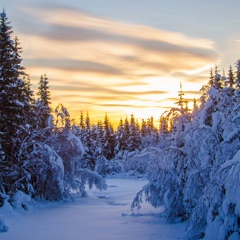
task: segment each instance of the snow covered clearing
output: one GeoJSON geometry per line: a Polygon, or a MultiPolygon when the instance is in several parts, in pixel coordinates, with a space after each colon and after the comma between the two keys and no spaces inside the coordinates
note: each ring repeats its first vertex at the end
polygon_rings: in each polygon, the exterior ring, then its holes
{"type": "Polygon", "coordinates": [[[8,217],[4,216],[5,221],[9,228],[8,232],[0,234],[1,240],[11,240],[15,239],[22,240],[40,240],[44,239],[57,240],[77,240],[82,239],[91,240],[105,240],[112,239],[117,240],[136,239],[140,240],[157,239],[165,240],[166,239],[183,239],[185,223],[173,224],[167,224],[164,218],[160,218],[158,214],[161,209],[155,209],[145,202],[141,209],[137,212],[132,213],[130,207],[132,201],[136,194],[148,180],[140,179],[130,179],[112,178],[107,180],[108,190],[100,191],[95,188],[87,191],[90,197],[82,198],[75,196],[75,201],[61,204],[52,202],[38,204],[30,208],[28,212],[13,214],[8,214],[8,217]]]}

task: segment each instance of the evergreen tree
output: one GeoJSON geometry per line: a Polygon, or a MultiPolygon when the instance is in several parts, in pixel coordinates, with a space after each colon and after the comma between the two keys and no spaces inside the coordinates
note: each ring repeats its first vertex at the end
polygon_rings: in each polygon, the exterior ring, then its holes
{"type": "Polygon", "coordinates": [[[129,122],[127,117],[126,116],[124,123],[123,139],[124,144],[123,148],[124,152],[126,150],[128,151],[129,150],[128,147],[129,140],[130,130],[129,122]]]}
{"type": "Polygon", "coordinates": [[[147,128],[147,124],[145,120],[143,119],[142,118],[141,131],[141,135],[142,137],[146,137],[148,131],[147,128]]]}
{"type": "Polygon", "coordinates": [[[222,91],[222,94],[226,96],[228,96],[228,97],[231,102],[230,98],[231,99],[233,100],[233,98],[232,98],[234,94],[235,78],[232,67],[231,68],[231,64],[228,72],[228,77],[223,76],[222,79],[224,82],[224,87],[222,91]]]}
{"type": "Polygon", "coordinates": [[[94,156],[97,157],[101,155],[103,155],[103,147],[105,142],[104,133],[104,127],[102,121],[98,121],[94,134],[95,135],[94,139],[96,139],[94,156]]]}
{"type": "Polygon", "coordinates": [[[239,126],[240,122],[239,110],[240,102],[236,101],[236,97],[224,90],[218,82],[221,78],[214,75],[212,86],[204,93],[206,97],[198,111],[192,115],[181,109],[173,109],[161,120],[164,127],[164,120],[172,123],[172,131],[167,134],[170,136],[171,142],[165,144],[159,143],[159,148],[154,149],[155,153],[151,152],[154,148],[146,149],[138,155],[134,156],[134,160],[138,161],[146,156],[150,159],[147,172],[149,182],[137,195],[131,207],[138,207],[142,200],[142,195],[145,194],[145,199],[151,203],[155,207],[159,206],[164,207],[163,216],[167,217],[168,221],[173,222],[181,220],[187,222],[187,239],[239,239],[239,210],[238,197],[240,190],[239,186],[240,152],[237,152],[240,145],[239,136],[240,130],[239,126]]]}
{"type": "Polygon", "coordinates": [[[235,82],[235,78],[232,67],[230,64],[230,68],[229,68],[227,81],[228,85],[227,86],[232,89],[234,88],[235,82]]]}
{"type": "Polygon", "coordinates": [[[107,115],[108,114],[105,114],[104,123],[104,135],[103,133],[104,138],[103,149],[103,153],[106,158],[106,159],[110,160],[114,158],[115,140],[115,135],[109,119],[107,115]]]}
{"type": "Polygon", "coordinates": [[[19,180],[22,174],[21,170],[22,168],[22,162],[19,158],[19,153],[22,141],[25,137],[28,131],[27,123],[25,115],[29,115],[30,103],[26,93],[25,83],[23,79],[25,75],[24,69],[21,65],[22,60],[20,56],[21,49],[18,40],[14,41],[11,37],[12,32],[11,27],[5,12],[3,11],[0,15],[0,143],[4,157],[1,164],[4,170],[1,174],[5,187],[6,192],[14,191],[18,188],[21,188],[19,180]]]}
{"type": "Polygon", "coordinates": [[[235,78],[236,89],[239,90],[240,88],[240,59],[235,63],[236,69],[237,67],[236,74],[236,80],[235,78]]]}
{"type": "Polygon", "coordinates": [[[80,113],[80,121],[79,126],[81,130],[85,129],[84,116],[82,110],[80,113]]]}
{"type": "Polygon", "coordinates": [[[59,103],[55,110],[56,118],[56,125],[55,123],[57,130],[68,132],[69,132],[71,128],[70,119],[70,115],[66,107],[63,106],[63,104],[59,103]]]}
{"type": "Polygon", "coordinates": [[[166,116],[165,118],[163,114],[160,118],[160,141],[164,141],[168,140],[166,139],[168,134],[168,128],[166,116]]]}
{"type": "Polygon", "coordinates": [[[217,66],[215,66],[215,72],[214,76],[213,85],[214,88],[219,90],[222,89],[221,75],[219,73],[217,66]]]}
{"type": "Polygon", "coordinates": [[[194,97],[193,104],[193,111],[196,111],[198,109],[197,102],[197,101],[194,97]]]}
{"type": "Polygon", "coordinates": [[[181,109],[186,109],[184,110],[188,111],[188,101],[182,97],[185,95],[182,89],[182,84],[180,81],[180,91],[178,91],[178,94],[179,98],[178,102],[174,103],[177,104],[180,108],[181,109]]]}
{"type": "Polygon", "coordinates": [[[214,82],[214,77],[213,70],[211,67],[210,72],[210,76],[208,84],[207,85],[209,90],[212,86],[213,88],[214,82]]]}
{"type": "Polygon", "coordinates": [[[26,75],[28,74],[24,75],[23,79],[24,81],[24,87],[25,95],[28,103],[29,101],[30,105],[30,106],[33,111],[33,106],[35,101],[34,96],[34,94],[32,90],[31,89],[32,84],[31,83],[30,75],[26,75]]]}
{"type": "Polygon", "coordinates": [[[50,99],[49,82],[47,77],[46,74],[44,76],[43,74],[40,78],[37,95],[38,95],[38,99],[35,105],[37,115],[38,119],[38,127],[41,129],[47,128],[51,129],[52,127],[52,120],[50,104],[51,104],[50,99]]]}
{"type": "Polygon", "coordinates": [[[213,70],[211,67],[210,71],[210,75],[209,80],[207,84],[202,86],[203,87],[199,90],[202,92],[201,100],[201,103],[204,104],[206,102],[209,89],[212,87],[213,87],[214,81],[214,77],[213,70]]]}
{"type": "Polygon", "coordinates": [[[128,147],[127,147],[129,151],[133,151],[137,149],[140,149],[141,141],[140,134],[140,130],[138,124],[136,122],[133,114],[131,114],[131,116],[129,128],[129,132],[128,147]]]}
{"type": "Polygon", "coordinates": [[[85,144],[86,148],[86,150],[90,156],[94,155],[93,154],[92,146],[93,148],[92,141],[92,134],[90,122],[90,118],[88,112],[87,113],[85,121],[85,125],[86,125],[84,133],[84,140],[83,140],[85,144]]]}
{"type": "Polygon", "coordinates": [[[122,118],[121,118],[118,126],[117,129],[115,136],[116,136],[116,142],[115,153],[117,156],[117,157],[121,159],[123,157],[124,151],[123,152],[124,148],[124,138],[123,140],[124,132],[124,127],[122,118]]]}
{"type": "Polygon", "coordinates": [[[95,167],[95,154],[97,146],[96,143],[97,139],[96,132],[95,130],[94,132],[90,124],[90,118],[88,113],[87,111],[86,118],[84,119],[82,114],[81,120],[81,134],[80,138],[83,144],[84,150],[84,155],[82,161],[82,167],[92,169],[92,171],[95,167]]]}

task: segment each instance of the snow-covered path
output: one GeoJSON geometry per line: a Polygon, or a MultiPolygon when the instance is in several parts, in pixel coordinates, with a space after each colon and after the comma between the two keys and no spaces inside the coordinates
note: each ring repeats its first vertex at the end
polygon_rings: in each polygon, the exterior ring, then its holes
{"type": "Polygon", "coordinates": [[[130,204],[136,193],[146,182],[146,180],[138,179],[108,179],[107,182],[109,186],[107,190],[101,192],[93,188],[88,192],[89,198],[77,198],[75,202],[60,204],[54,204],[52,203],[45,205],[40,209],[31,211],[5,220],[10,229],[7,233],[0,234],[0,240],[12,240],[16,239],[21,240],[92,240],[142,240],[159,239],[163,240],[168,239],[181,239],[184,231],[184,223],[171,225],[165,223],[165,220],[156,216],[157,210],[146,204],[141,208],[139,214],[131,215],[130,204]]]}

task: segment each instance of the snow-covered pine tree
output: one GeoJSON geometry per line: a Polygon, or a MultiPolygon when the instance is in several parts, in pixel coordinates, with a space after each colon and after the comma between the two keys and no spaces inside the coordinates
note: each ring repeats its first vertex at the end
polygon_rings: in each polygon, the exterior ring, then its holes
{"type": "Polygon", "coordinates": [[[103,153],[106,159],[110,160],[114,158],[114,151],[116,142],[115,141],[115,136],[113,128],[111,125],[110,121],[106,113],[105,115],[103,129],[104,129],[103,136],[104,141],[103,146],[103,153]]]}
{"type": "Polygon", "coordinates": [[[23,178],[22,173],[23,159],[19,159],[20,155],[21,142],[27,134],[29,125],[25,116],[29,114],[30,110],[30,101],[26,87],[23,79],[25,75],[24,69],[21,65],[22,60],[20,56],[21,50],[18,39],[12,40],[11,35],[13,32],[5,12],[4,10],[0,15],[0,117],[0,139],[1,137],[0,143],[4,157],[1,162],[1,166],[5,169],[1,172],[5,193],[14,193],[17,189],[22,189],[22,183],[18,180],[23,178]]]}
{"type": "Polygon", "coordinates": [[[212,87],[213,87],[214,81],[214,76],[212,68],[210,70],[210,75],[209,80],[207,84],[202,86],[203,87],[199,90],[202,92],[202,96],[200,98],[201,105],[204,105],[207,99],[209,89],[212,87]]]}
{"type": "Polygon", "coordinates": [[[231,65],[230,65],[228,73],[227,82],[226,80],[227,84],[227,88],[228,87],[232,89],[234,88],[235,84],[235,78],[233,70],[231,65]]]}
{"type": "Polygon", "coordinates": [[[188,101],[182,97],[185,95],[182,89],[182,84],[180,81],[180,91],[178,91],[178,94],[179,98],[177,102],[174,103],[178,105],[180,109],[186,109],[184,110],[188,111],[188,101]]]}
{"type": "Polygon", "coordinates": [[[240,59],[235,63],[236,69],[237,67],[236,73],[236,77],[235,82],[237,91],[239,88],[240,90],[240,59]]]}
{"type": "Polygon", "coordinates": [[[128,150],[132,152],[138,149],[140,149],[141,145],[140,131],[138,123],[136,122],[133,114],[131,114],[131,117],[129,127],[129,133],[128,146],[128,150]]]}
{"type": "Polygon", "coordinates": [[[82,114],[81,116],[80,129],[80,139],[83,145],[84,149],[84,155],[81,161],[82,167],[92,169],[90,170],[94,170],[96,161],[95,153],[99,150],[97,146],[99,143],[98,134],[98,130],[96,126],[94,126],[92,127],[90,123],[90,118],[88,112],[87,112],[85,120],[82,114]]]}
{"type": "Polygon", "coordinates": [[[145,137],[147,134],[147,130],[148,132],[147,128],[147,124],[145,120],[146,119],[142,119],[141,128],[141,137],[145,137]]]}
{"type": "Polygon", "coordinates": [[[147,122],[148,128],[151,134],[150,133],[151,137],[151,140],[154,145],[158,143],[159,141],[159,134],[157,126],[156,128],[154,124],[154,119],[152,115],[148,120],[147,122]]]}
{"type": "Polygon", "coordinates": [[[80,130],[84,130],[85,128],[84,116],[82,110],[80,113],[80,120],[79,124],[80,130]]]}
{"type": "Polygon", "coordinates": [[[78,179],[77,172],[80,167],[80,160],[84,151],[82,144],[79,138],[74,135],[71,130],[70,121],[70,115],[66,107],[59,103],[55,110],[56,118],[56,122],[54,132],[54,136],[51,137],[50,141],[50,145],[53,150],[59,155],[62,160],[64,168],[64,174],[63,178],[64,182],[64,194],[68,194],[70,189],[82,190],[82,183],[78,179]]]}
{"type": "MultiPolygon", "coordinates": [[[[171,122],[172,129],[170,133],[171,142],[168,146],[159,144],[159,152],[151,163],[148,168],[148,174],[149,182],[137,195],[131,207],[138,207],[145,192],[146,199],[154,206],[164,206],[164,214],[169,221],[188,220],[187,239],[239,239],[239,207],[238,198],[240,190],[239,185],[239,152],[237,152],[240,147],[239,135],[240,131],[240,115],[239,117],[240,102],[235,89],[235,95],[229,94],[227,90],[229,87],[223,89],[213,82],[213,86],[208,87],[208,91],[204,92],[204,100],[197,112],[192,115],[175,109],[171,110],[166,119],[171,122]]],[[[145,150],[144,154],[149,153],[150,155],[150,150],[145,150]]],[[[216,80],[214,77],[210,80],[216,80]]]]}
{"type": "Polygon", "coordinates": [[[162,114],[160,118],[160,132],[159,137],[160,141],[159,139],[160,143],[166,144],[165,143],[167,140],[169,134],[167,133],[169,133],[168,128],[168,124],[167,119],[164,115],[166,112],[162,114]]]}
{"type": "Polygon", "coordinates": [[[50,100],[51,100],[49,88],[49,82],[46,74],[45,74],[40,77],[40,78],[37,95],[39,97],[38,98],[35,104],[35,110],[37,117],[37,127],[40,129],[46,129],[46,134],[48,137],[53,127],[52,124],[52,118],[50,104],[51,104],[50,100]]]}
{"type": "Polygon", "coordinates": [[[124,127],[122,117],[119,122],[119,124],[117,128],[117,130],[115,134],[116,142],[115,151],[115,155],[117,159],[122,159],[124,156],[124,142],[123,137],[124,131],[124,127]]]}
{"type": "Polygon", "coordinates": [[[103,150],[104,136],[103,138],[104,133],[104,129],[102,121],[98,120],[100,121],[98,121],[96,127],[95,125],[93,126],[92,131],[93,136],[92,138],[94,142],[94,156],[96,157],[103,154],[103,150]]]}
{"type": "Polygon", "coordinates": [[[214,88],[219,90],[223,88],[222,86],[221,75],[220,76],[219,71],[217,65],[215,67],[215,71],[213,85],[214,88]]]}

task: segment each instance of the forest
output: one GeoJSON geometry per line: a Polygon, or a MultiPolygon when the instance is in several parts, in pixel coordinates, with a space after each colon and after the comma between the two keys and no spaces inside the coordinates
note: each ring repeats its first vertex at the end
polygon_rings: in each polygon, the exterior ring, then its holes
{"type": "MultiPolygon", "coordinates": [[[[132,209],[140,209],[142,201],[147,201],[155,207],[164,207],[163,216],[171,223],[187,221],[186,239],[239,239],[240,233],[240,153],[239,149],[240,145],[240,59],[230,67],[226,75],[220,73],[217,66],[210,70],[209,78],[201,89],[201,97],[194,101],[194,109],[189,109],[182,88],[179,92],[179,99],[175,107],[163,114],[160,118],[159,126],[155,126],[152,117],[139,123],[135,119],[133,113],[130,118],[120,119],[118,127],[115,131],[106,113],[104,120],[99,122],[95,125],[91,124],[90,116],[80,111],[80,117],[77,124],[71,122],[69,112],[61,103],[55,109],[51,109],[51,98],[50,87],[47,75],[40,76],[37,94],[31,89],[31,80],[22,64],[20,40],[12,37],[13,33],[11,24],[3,10],[0,16],[0,209],[7,201],[13,208],[20,204],[27,209],[23,203],[19,203],[19,196],[24,196],[30,198],[58,201],[71,199],[71,190],[78,191],[80,195],[85,196],[85,185],[94,185],[100,189],[106,189],[105,175],[127,172],[143,174],[147,176],[148,182],[132,201],[132,209]]],[[[7,231],[7,227],[0,215],[0,232],[7,231]]]]}

